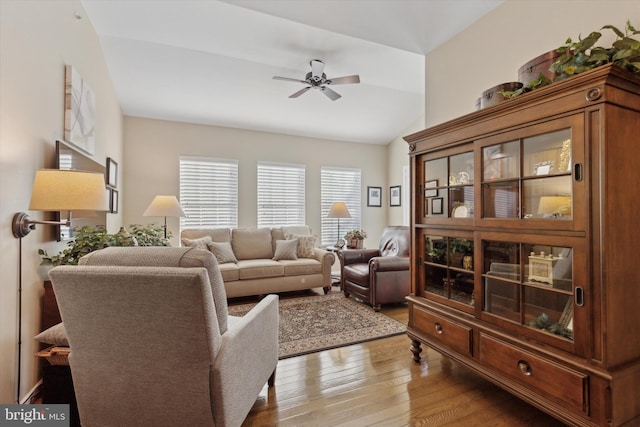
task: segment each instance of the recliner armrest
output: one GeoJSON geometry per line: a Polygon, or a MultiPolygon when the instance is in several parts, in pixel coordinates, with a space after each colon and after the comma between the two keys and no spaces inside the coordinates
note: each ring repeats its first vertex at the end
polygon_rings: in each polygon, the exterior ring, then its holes
{"type": "Polygon", "coordinates": [[[230,322],[228,330],[222,335],[222,344],[212,367],[212,396],[216,397],[214,411],[221,411],[227,419],[235,419],[238,425],[244,420],[246,413],[235,413],[240,408],[251,407],[257,395],[275,369],[278,359],[278,326],[279,318],[278,295],[267,295],[250,311],[242,317],[230,322]],[[257,358],[256,350],[261,351],[257,358]]]}
{"type": "Polygon", "coordinates": [[[338,253],[342,261],[342,265],[345,266],[351,264],[355,264],[368,263],[371,258],[379,256],[380,254],[378,249],[361,249],[357,250],[343,250],[338,253]]]}
{"type": "Polygon", "coordinates": [[[372,258],[369,262],[370,267],[370,271],[392,271],[409,270],[409,257],[387,256],[385,257],[376,257],[372,258]]]}

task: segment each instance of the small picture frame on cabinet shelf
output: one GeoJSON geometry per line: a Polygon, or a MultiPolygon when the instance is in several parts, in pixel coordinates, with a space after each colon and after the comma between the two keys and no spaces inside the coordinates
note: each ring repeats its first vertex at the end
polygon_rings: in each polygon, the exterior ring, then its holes
{"type": "Polygon", "coordinates": [[[425,186],[424,197],[437,197],[438,195],[438,188],[434,188],[438,186],[438,180],[433,180],[425,182],[425,186]]]}
{"type": "Polygon", "coordinates": [[[439,215],[443,214],[443,200],[442,196],[437,198],[433,198],[431,202],[431,214],[434,215],[439,215]]]}

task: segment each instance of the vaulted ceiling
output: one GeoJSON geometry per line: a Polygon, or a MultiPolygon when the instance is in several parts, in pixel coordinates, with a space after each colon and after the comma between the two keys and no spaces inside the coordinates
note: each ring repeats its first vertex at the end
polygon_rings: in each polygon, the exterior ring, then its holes
{"type": "Polygon", "coordinates": [[[386,145],[424,114],[424,56],[499,4],[502,0],[203,0],[82,0],[82,4],[100,39],[122,111],[126,115],[257,130],[318,138],[386,145]],[[343,97],[333,101],[320,91],[310,90],[295,99],[288,96],[305,87],[302,83],[272,79],[275,75],[304,80],[312,59],[323,60],[328,78],[358,74],[362,83],[330,86],[343,97]]]}

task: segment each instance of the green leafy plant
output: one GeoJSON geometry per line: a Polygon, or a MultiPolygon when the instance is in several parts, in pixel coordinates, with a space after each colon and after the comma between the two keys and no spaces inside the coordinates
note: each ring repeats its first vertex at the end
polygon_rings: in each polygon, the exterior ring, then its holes
{"type": "Polygon", "coordinates": [[[347,240],[363,240],[367,237],[367,233],[363,230],[354,229],[354,230],[349,231],[345,234],[344,238],[347,240]]]}
{"type": "MultiPolygon", "coordinates": [[[[640,73],[640,41],[631,37],[640,34],[628,19],[624,33],[612,25],[604,25],[601,30],[612,30],[617,37],[612,46],[607,48],[595,45],[603,34],[596,31],[592,32],[584,39],[579,36],[577,42],[568,37],[564,44],[554,50],[561,56],[548,68],[555,74],[553,82],[559,81],[603,65],[612,63],[634,73],[640,73]]],[[[548,78],[541,73],[538,78],[526,83],[521,89],[514,91],[503,91],[502,94],[507,98],[512,98],[552,83],[548,78]]]]}
{"type": "Polygon", "coordinates": [[[164,231],[163,227],[155,225],[139,225],[135,224],[130,226],[131,232],[127,231],[123,226],[116,234],[109,234],[103,226],[86,226],[75,229],[75,239],[68,242],[68,248],[53,256],[49,256],[45,250],[41,249],[38,252],[41,257],[41,265],[77,265],[80,258],[88,253],[111,246],[170,246],[168,238],[172,236],[168,233],[167,239],[164,238],[164,231]]]}

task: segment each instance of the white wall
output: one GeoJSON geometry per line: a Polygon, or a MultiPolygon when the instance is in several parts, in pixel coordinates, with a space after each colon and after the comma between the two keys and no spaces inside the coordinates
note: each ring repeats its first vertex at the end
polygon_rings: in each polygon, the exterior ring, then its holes
{"type": "MultiPolygon", "coordinates": [[[[69,64],[75,67],[96,93],[97,104],[95,161],[104,164],[107,156],[122,160],[122,117],[97,37],[88,19],[76,20],[74,16],[75,8],[81,8],[79,1],[12,1],[0,0],[0,9],[0,254],[0,390],[0,403],[11,403],[17,400],[17,361],[18,297],[20,241],[12,236],[11,223],[14,213],[24,211],[36,219],[43,219],[42,213],[28,211],[34,174],[37,169],[54,166],[55,141],[64,137],[64,65],[69,64]]],[[[65,247],[53,241],[52,227],[38,226],[37,230],[22,239],[22,282],[23,288],[21,397],[35,385],[39,377],[37,360],[34,355],[38,348],[32,337],[40,331],[41,298],[43,291],[43,278],[39,265],[38,248],[43,248],[54,254],[65,247]]],[[[108,215],[108,228],[117,230],[121,219],[119,215],[108,215]]]]}
{"type": "MultiPolygon", "coordinates": [[[[127,193],[124,199],[124,220],[126,224],[159,222],[163,219],[142,217],[142,213],[156,194],[168,194],[179,195],[179,159],[180,155],[235,159],[239,160],[239,227],[256,227],[257,217],[256,169],[258,161],[271,161],[306,165],[306,221],[318,235],[321,231],[320,174],[322,166],[354,167],[362,169],[362,227],[370,234],[364,245],[375,248],[387,220],[388,193],[387,176],[387,146],[359,144],[229,128],[129,117],[125,117],[125,156],[127,163],[124,169],[124,180],[127,184],[127,193]],[[383,207],[366,207],[366,186],[378,186],[383,188],[383,207]]],[[[168,226],[174,235],[173,244],[177,245],[178,218],[167,218],[168,226]]]]}
{"type": "Polygon", "coordinates": [[[425,127],[424,116],[422,116],[417,120],[399,136],[392,141],[388,146],[388,170],[389,180],[386,192],[387,196],[390,193],[388,187],[393,186],[401,185],[402,201],[400,207],[390,207],[388,201],[386,205],[388,208],[387,221],[388,225],[403,225],[403,211],[407,208],[405,200],[409,200],[405,196],[409,189],[403,182],[403,166],[409,166],[408,144],[402,137],[421,130],[425,127]]]}
{"type": "MultiPolygon", "coordinates": [[[[426,126],[431,126],[474,111],[476,99],[486,90],[500,84],[517,80],[517,71],[521,66],[537,56],[563,45],[568,36],[577,41],[580,34],[584,37],[606,25],[613,25],[623,31],[626,21],[630,20],[636,28],[640,28],[640,1],[636,0],[554,0],[506,0],[467,29],[426,56],[425,101],[426,126]]],[[[601,30],[603,35],[598,45],[609,46],[615,38],[610,30],[601,30]]]]}

